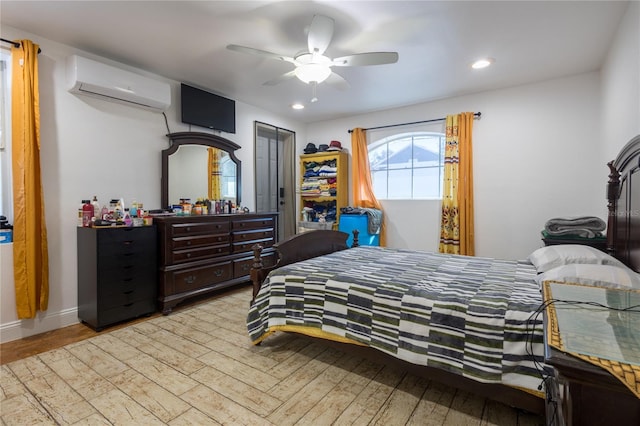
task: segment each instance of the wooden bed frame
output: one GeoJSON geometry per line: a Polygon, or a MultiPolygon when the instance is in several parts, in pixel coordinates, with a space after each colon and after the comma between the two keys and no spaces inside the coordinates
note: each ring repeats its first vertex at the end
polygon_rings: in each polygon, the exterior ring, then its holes
{"type": "MultiPolygon", "coordinates": [[[[607,187],[608,211],[608,226],[607,239],[608,251],[636,271],[640,272],[640,175],[640,135],[630,141],[621,151],[616,159],[608,163],[610,171],[607,187]]],[[[368,358],[399,366],[415,374],[537,414],[545,415],[544,399],[521,390],[502,385],[481,383],[436,368],[412,364],[398,359],[372,348],[327,341],[331,345],[368,358]]],[[[296,235],[275,245],[279,258],[276,265],[269,267],[263,267],[260,255],[262,247],[254,245],[254,261],[251,272],[251,278],[253,285],[253,302],[264,280],[270,271],[278,267],[348,248],[346,244],[348,234],[338,231],[318,230],[296,235]]],[[[357,230],[354,239],[357,246],[357,230]]]]}

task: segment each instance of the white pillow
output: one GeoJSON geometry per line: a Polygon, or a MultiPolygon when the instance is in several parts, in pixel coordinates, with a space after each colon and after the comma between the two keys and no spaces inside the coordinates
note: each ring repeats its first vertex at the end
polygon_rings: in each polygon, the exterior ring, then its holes
{"type": "Polygon", "coordinates": [[[640,275],[629,268],[608,265],[596,264],[570,264],[557,267],[536,276],[536,280],[541,288],[543,282],[548,280],[586,285],[600,287],[627,289],[636,289],[640,290],[640,275]]]}
{"type": "Polygon", "coordinates": [[[534,251],[529,255],[528,260],[535,266],[538,273],[545,272],[556,267],[568,264],[601,264],[617,266],[627,268],[622,262],[612,256],[590,246],[582,245],[570,245],[555,245],[543,247],[534,251]]]}

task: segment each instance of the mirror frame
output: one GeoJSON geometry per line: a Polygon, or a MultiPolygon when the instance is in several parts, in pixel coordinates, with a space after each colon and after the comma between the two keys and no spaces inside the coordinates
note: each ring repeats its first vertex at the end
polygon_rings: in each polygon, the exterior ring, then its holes
{"type": "Polygon", "coordinates": [[[228,153],[231,159],[236,165],[236,204],[240,206],[241,198],[241,161],[236,157],[234,152],[242,147],[241,146],[225,138],[212,134],[197,132],[176,132],[167,135],[171,143],[170,147],[162,151],[161,201],[162,208],[167,208],[169,204],[169,156],[177,152],[179,147],[183,145],[198,145],[217,148],[222,150],[228,153]]]}

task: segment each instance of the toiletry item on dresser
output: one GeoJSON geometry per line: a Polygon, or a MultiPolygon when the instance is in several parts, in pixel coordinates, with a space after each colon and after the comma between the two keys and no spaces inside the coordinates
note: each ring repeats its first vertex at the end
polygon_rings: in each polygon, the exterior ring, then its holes
{"type": "Polygon", "coordinates": [[[123,221],[126,226],[131,226],[133,225],[133,221],[130,214],[130,210],[129,208],[125,208],[124,216],[123,217],[123,221]]]}
{"type": "Polygon", "coordinates": [[[83,200],[82,213],[82,226],[85,227],[90,227],[92,224],[92,217],[94,217],[94,208],[90,201],[91,200],[83,200]]]}
{"type": "Polygon", "coordinates": [[[101,218],[101,210],[100,205],[97,199],[97,196],[94,195],[93,199],[91,202],[92,205],[94,210],[93,217],[97,218],[95,219],[101,218]]]}

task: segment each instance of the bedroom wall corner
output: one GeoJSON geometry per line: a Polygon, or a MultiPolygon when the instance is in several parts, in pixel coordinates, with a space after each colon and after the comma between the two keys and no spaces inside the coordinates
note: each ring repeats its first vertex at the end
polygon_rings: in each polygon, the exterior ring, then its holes
{"type": "Polygon", "coordinates": [[[618,152],[627,142],[640,133],[640,1],[630,1],[626,12],[621,21],[615,37],[610,47],[601,72],[601,96],[602,100],[601,119],[602,124],[601,147],[602,157],[610,160],[614,159],[618,152]]]}

